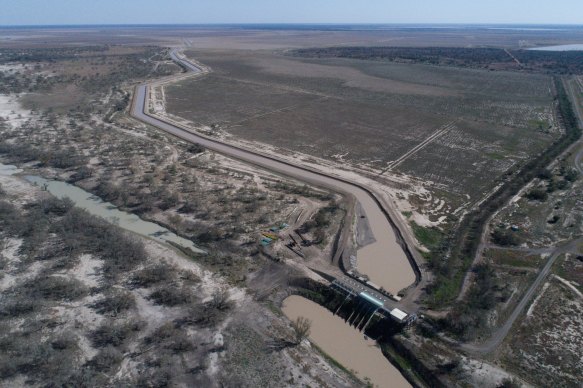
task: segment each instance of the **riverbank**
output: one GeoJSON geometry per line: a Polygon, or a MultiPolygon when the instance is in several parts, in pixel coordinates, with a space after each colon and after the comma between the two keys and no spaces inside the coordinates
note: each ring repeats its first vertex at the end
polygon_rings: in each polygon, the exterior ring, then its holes
{"type": "Polygon", "coordinates": [[[60,181],[47,179],[37,176],[31,175],[27,175],[23,177],[30,183],[41,187],[53,195],[58,198],[69,198],[77,206],[87,211],[91,214],[102,218],[124,229],[161,242],[172,245],[177,245],[181,248],[190,250],[195,253],[206,253],[194,245],[194,243],[173,233],[167,229],[157,224],[143,220],[134,214],[119,210],[116,206],[76,186],[60,181]]]}

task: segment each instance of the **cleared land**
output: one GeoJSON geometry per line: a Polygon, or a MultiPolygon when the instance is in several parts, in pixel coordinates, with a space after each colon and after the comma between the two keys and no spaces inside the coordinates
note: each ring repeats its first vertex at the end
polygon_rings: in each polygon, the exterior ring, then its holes
{"type": "Polygon", "coordinates": [[[211,127],[219,133],[223,131],[234,136],[341,162],[346,162],[379,172],[440,129],[449,124],[452,129],[401,163],[394,171],[412,175],[456,195],[459,203],[466,194],[475,199],[492,187],[492,183],[513,165],[539,152],[558,135],[553,122],[552,84],[550,76],[435,67],[424,65],[410,65],[341,59],[300,59],[265,53],[191,51],[187,53],[213,68],[213,74],[198,80],[190,80],[166,88],[167,112],[187,119],[201,126],[211,127]]]}

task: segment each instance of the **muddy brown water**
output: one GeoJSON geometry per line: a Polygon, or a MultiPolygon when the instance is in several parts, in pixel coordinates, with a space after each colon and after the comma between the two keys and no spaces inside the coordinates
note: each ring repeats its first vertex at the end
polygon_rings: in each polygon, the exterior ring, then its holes
{"type": "Polygon", "coordinates": [[[309,300],[293,294],[284,300],[282,308],[285,315],[291,320],[295,320],[298,316],[302,316],[312,321],[310,340],[347,369],[355,371],[357,376],[362,380],[368,379],[375,387],[399,388],[411,386],[396,368],[385,358],[380,349],[372,339],[365,339],[363,334],[346,323],[339,317],[334,315],[327,309],[309,300]]]}

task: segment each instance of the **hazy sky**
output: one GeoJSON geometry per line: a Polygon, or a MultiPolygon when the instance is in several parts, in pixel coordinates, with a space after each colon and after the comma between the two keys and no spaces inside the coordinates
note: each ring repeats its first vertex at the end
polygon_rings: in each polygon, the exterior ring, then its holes
{"type": "Polygon", "coordinates": [[[0,25],[67,24],[102,24],[241,23],[482,23],[583,24],[583,0],[0,0],[0,25]]]}

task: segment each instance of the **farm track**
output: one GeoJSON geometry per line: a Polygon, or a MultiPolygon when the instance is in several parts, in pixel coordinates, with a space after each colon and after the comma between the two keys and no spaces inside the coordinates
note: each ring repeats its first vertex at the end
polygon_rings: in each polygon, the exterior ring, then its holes
{"type": "Polygon", "coordinates": [[[435,133],[428,137],[416,146],[394,161],[390,162],[388,167],[379,173],[378,176],[382,176],[385,172],[391,171],[397,167],[409,158],[446,133],[453,129],[455,126],[456,121],[455,120],[439,128],[435,133]]]}

